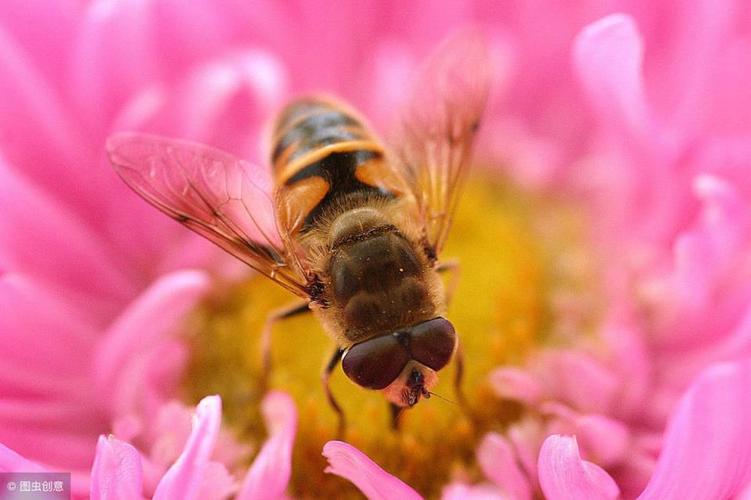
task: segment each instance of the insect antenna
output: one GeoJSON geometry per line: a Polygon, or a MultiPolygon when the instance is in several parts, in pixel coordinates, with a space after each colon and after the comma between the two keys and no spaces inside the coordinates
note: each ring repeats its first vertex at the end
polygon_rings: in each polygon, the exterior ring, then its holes
{"type": "Polygon", "coordinates": [[[447,402],[457,406],[459,406],[460,405],[456,402],[452,400],[442,396],[436,393],[431,391],[427,391],[427,393],[431,396],[435,396],[440,399],[447,402]]]}

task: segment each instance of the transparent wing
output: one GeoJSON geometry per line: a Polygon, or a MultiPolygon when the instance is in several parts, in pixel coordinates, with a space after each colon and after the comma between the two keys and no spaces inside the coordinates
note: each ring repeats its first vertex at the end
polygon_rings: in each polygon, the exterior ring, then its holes
{"type": "Polygon", "coordinates": [[[285,243],[276,226],[274,204],[271,197],[271,180],[267,172],[227,153],[201,144],[140,133],[124,133],[111,136],[107,142],[107,151],[111,162],[122,179],[139,195],[166,214],[219,246],[251,267],[301,297],[308,298],[306,274],[296,256],[286,251],[285,243]]]}
{"type": "Polygon", "coordinates": [[[489,62],[484,41],[479,32],[465,31],[449,39],[427,60],[414,81],[402,116],[396,151],[402,173],[414,193],[425,224],[427,241],[436,255],[440,252],[448,233],[460,190],[468,168],[473,140],[485,106],[489,84],[489,62]]]}

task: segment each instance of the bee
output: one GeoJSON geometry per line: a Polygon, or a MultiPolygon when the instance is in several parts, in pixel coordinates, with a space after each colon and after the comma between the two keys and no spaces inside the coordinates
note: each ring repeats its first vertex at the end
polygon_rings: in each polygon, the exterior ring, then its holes
{"type": "Polygon", "coordinates": [[[343,415],[328,386],[328,378],[340,362],[346,376],[363,388],[382,391],[392,407],[395,422],[401,409],[414,406],[437,383],[437,373],[449,363],[459,344],[453,324],[446,318],[447,296],[439,272],[456,270],[455,266],[438,260],[447,236],[487,96],[489,76],[486,49],[478,33],[463,32],[446,41],[423,65],[409,90],[395,138],[387,148],[360,115],[349,106],[328,98],[308,97],[294,100],[281,111],[273,129],[270,171],[206,145],[140,133],[118,133],[107,140],[109,160],[126,184],[152,205],[299,297],[302,301],[271,315],[263,334],[264,366],[268,366],[272,323],[311,310],[337,347],[321,378],[329,400],[343,422],[343,415]]]}

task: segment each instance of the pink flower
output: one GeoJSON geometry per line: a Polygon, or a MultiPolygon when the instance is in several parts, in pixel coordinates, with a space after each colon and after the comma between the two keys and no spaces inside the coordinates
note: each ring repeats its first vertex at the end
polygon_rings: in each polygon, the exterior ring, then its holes
{"type": "MultiPolygon", "coordinates": [[[[213,248],[164,219],[130,193],[104,161],[103,140],[116,128],[141,126],[209,141],[218,136],[219,144],[238,153],[254,150],[265,113],[281,103],[287,78],[275,58],[247,37],[240,44],[226,24],[238,20],[230,11],[216,11],[207,3],[192,3],[190,8],[171,2],[10,2],[0,5],[0,108],[0,211],[0,304],[1,372],[0,442],[48,470],[72,471],[74,494],[86,496],[95,449],[106,465],[105,455],[135,457],[126,441],[138,447],[143,465],[144,495],[153,492],[158,478],[177,460],[190,433],[190,410],[177,397],[190,352],[180,334],[186,317],[213,286],[217,275],[235,272],[213,248]],[[206,41],[207,30],[192,32],[195,20],[216,30],[206,41]],[[116,438],[96,441],[100,435],[115,434],[116,438]],[[230,134],[215,123],[229,124],[230,134]]],[[[217,437],[201,431],[205,442],[218,441],[217,456],[230,466],[248,455],[248,445],[237,443],[225,428],[217,437]]],[[[218,426],[218,414],[212,414],[212,426],[218,426]]],[[[253,480],[244,488],[258,487],[253,480]]]]}
{"type": "MultiPolygon", "coordinates": [[[[577,161],[559,177],[590,208],[595,245],[603,260],[604,318],[595,340],[578,340],[568,349],[545,349],[527,360],[524,367],[502,367],[489,374],[489,383],[499,397],[514,400],[536,410],[501,434],[488,433],[477,451],[478,462],[491,485],[456,482],[444,489],[444,496],[529,498],[538,488],[548,498],[725,498],[740,494],[751,480],[751,429],[748,424],[749,362],[749,266],[748,145],[750,100],[742,85],[740,53],[748,54],[748,40],[732,16],[731,5],[707,3],[695,11],[677,9],[661,21],[650,19],[648,10],[635,12],[654,37],[659,32],[662,43],[641,34],[636,20],[624,14],[610,15],[584,28],[571,44],[573,67],[592,110],[593,130],[577,161]],[[730,93],[736,100],[722,99],[730,93]]],[[[330,458],[334,470],[356,483],[387,474],[372,463],[355,472],[335,466],[358,452],[350,449],[330,458]]]]}
{"type": "MultiPolygon", "coordinates": [[[[681,400],[668,428],[656,467],[640,499],[728,498],[741,492],[751,479],[751,410],[746,397],[751,389],[751,361],[714,365],[702,372],[681,400]]],[[[537,467],[540,487],[546,498],[557,500],[589,498],[596,499],[617,499],[621,492],[617,483],[602,467],[581,458],[576,436],[550,435],[541,446],[537,467]]],[[[516,458],[518,445],[499,435],[488,435],[478,451],[478,460],[492,486],[473,486],[454,484],[444,489],[443,498],[501,498],[530,499],[532,495],[529,480],[516,458]]],[[[324,453],[331,465],[327,471],[345,477],[354,483],[370,498],[421,498],[415,491],[382,469],[354,448],[344,443],[331,441],[324,448],[324,453]]],[[[600,439],[612,445],[612,436],[600,435],[600,439]]]]}
{"type": "MultiPolygon", "coordinates": [[[[10,0],[0,4],[0,391],[0,470],[71,470],[76,497],[196,497],[231,494],[246,498],[283,495],[290,473],[290,454],[296,423],[291,401],[276,393],[264,400],[270,434],[249,471],[244,470],[251,448],[220,423],[219,399],[204,398],[191,425],[191,409],[180,400],[192,351],[182,335],[186,318],[220,284],[244,275],[237,265],[133,196],[104,162],[104,140],[114,131],[136,129],[195,139],[263,164],[265,124],[292,94],[321,89],[351,100],[382,130],[388,130],[413,66],[447,33],[470,21],[488,32],[497,83],[477,149],[478,162],[513,178],[520,193],[566,198],[584,214],[588,251],[598,259],[595,305],[570,292],[555,296],[554,342],[535,350],[519,366],[502,366],[487,374],[487,384],[498,398],[519,402],[523,415],[502,432],[489,432],[478,442],[476,461],[486,481],[477,483],[464,474],[442,478],[445,497],[614,497],[677,498],[689,491],[703,499],[739,494],[748,480],[748,361],[751,357],[750,177],[748,14],[737,1],[702,1],[689,7],[680,2],[559,2],[359,3],[333,4],[151,0],[75,2],[10,0]],[[596,317],[595,326],[582,328],[581,316],[596,317]]],[[[345,443],[330,443],[324,448],[332,472],[349,478],[370,497],[418,497],[416,492],[345,443]]]]}
{"type": "MultiPolygon", "coordinates": [[[[287,395],[278,392],[267,395],[263,402],[263,412],[271,435],[256,457],[240,486],[222,463],[212,460],[221,422],[221,402],[218,396],[205,397],[197,406],[191,430],[184,447],[174,462],[160,478],[158,474],[158,467],[131,445],[112,436],[99,436],[91,475],[90,498],[95,499],[128,499],[143,498],[146,491],[153,491],[153,499],[225,498],[232,493],[238,499],[278,498],[283,496],[290,474],[289,468],[296,425],[296,413],[293,402],[287,395]],[[156,487],[147,486],[157,479],[156,487]]],[[[50,469],[23,458],[10,449],[0,445],[0,471],[42,472],[50,469]]]]}

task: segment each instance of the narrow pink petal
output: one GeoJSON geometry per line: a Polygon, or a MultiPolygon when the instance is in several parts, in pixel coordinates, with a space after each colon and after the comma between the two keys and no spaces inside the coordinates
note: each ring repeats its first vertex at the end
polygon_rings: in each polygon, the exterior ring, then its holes
{"type": "Polygon", "coordinates": [[[142,491],[142,469],[140,455],[134,447],[127,443],[118,440],[113,437],[100,436],[96,448],[96,454],[91,473],[91,500],[126,500],[143,498],[142,491]]]}
{"type": "Polygon", "coordinates": [[[38,310],[48,311],[52,315],[59,318],[65,318],[66,332],[62,335],[69,336],[90,343],[98,337],[100,328],[105,325],[108,311],[103,304],[93,301],[91,296],[81,296],[80,291],[68,290],[52,286],[51,284],[22,273],[10,272],[0,273],[0,282],[2,287],[7,286],[30,298],[36,303],[38,310]]]}
{"type": "Polygon", "coordinates": [[[237,484],[233,476],[224,464],[216,461],[210,461],[207,465],[200,487],[197,497],[201,500],[225,500],[237,491],[237,484]]]}
{"type": "Polygon", "coordinates": [[[100,295],[111,300],[120,300],[134,291],[134,280],[120,270],[111,256],[112,249],[75,214],[40,190],[25,178],[15,172],[7,162],[0,158],[0,256],[0,267],[24,273],[43,281],[96,296],[100,295]],[[81,272],[81,266],[85,263],[87,272],[81,272]]]}
{"type": "Polygon", "coordinates": [[[191,432],[192,408],[178,401],[169,401],[161,406],[150,425],[153,436],[148,436],[153,439],[149,455],[150,460],[158,466],[167,467],[178,458],[191,432]]]}
{"type": "Polygon", "coordinates": [[[621,385],[615,405],[615,412],[619,415],[640,417],[644,410],[643,403],[645,397],[650,388],[652,365],[653,361],[648,350],[646,336],[634,320],[627,318],[611,318],[603,322],[599,335],[608,347],[611,364],[619,379],[629,381],[621,385]]]}
{"type": "MultiPolygon", "coordinates": [[[[226,24],[237,21],[238,4],[197,0],[186,3],[178,0],[161,0],[155,3],[154,24],[158,28],[155,33],[158,43],[159,53],[167,56],[158,62],[172,73],[177,73],[181,68],[212,57],[221,52],[232,34],[226,24]]],[[[259,10],[255,11],[261,22],[269,21],[259,10]]],[[[246,23],[245,27],[249,34],[255,31],[246,23]]],[[[258,1],[253,7],[262,7],[258,1]]]]}
{"type": "Polygon", "coordinates": [[[639,499],[728,498],[740,492],[751,479],[751,403],[749,399],[751,392],[751,360],[741,362],[716,364],[708,368],[699,375],[681,400],[667,428],[665,442],[652,478],[639,499]]]}
{"type": "MultiPolygon", "coordinates": [[[[181,340],[174,339],[163,341],[146,352],[133,352],[124,365],[106,399],[108,413],[113,420],[130,416],[134,416],[143,423],[151,423],[165,403],[175,397],[179,390],[181,381],[189,356],[189,347],[181,340]]],[[[171,464],[181,450],[178,451],[166,465],[171,464]]],[[[185,438],[178,443],[181,448],[185,438]]]]}
{"type": "MultiPolygon", "coordinates": [[[[702,211],[699,219],[691,228],[680,235],[675,246],[675,269],[672,277],[674,292],[681,316],[705,309],[713,298],[718,281],[724,278],[729,266],[741,258],[748,238],[750,217],[748,204],[744,201],[733,185],[717,177],[705,174],[694,178],[694,190],[703,203],[702,211]]],[[[685,337],[685,333],[680,330],[673,335],[685,337]]],[[[714,332],[709,328],[708,336],[714,337],[714,332]]]]}
{"type": "Polygon", "coordinates": [[[546,354],[539,363],[539,367],[543,372],[544,378],[548,391],[556,397],[567,403],[579,411],[586,412],[606,413],[611,410],[617,396],[617,392],[620,388],[620,383],[613,371],[597,359],[587,353],[570,350],[568,351],[558,351],[546,354]]]}
{"type": "Polygon", "coordinates": [[[221,421],[221,399],[217,396],[207,396],[198,404],[194,418],[192,431],[185,446],[184,451],[177,460],[168,470],[157,486],[154,496],[154,500],[169,500],[177,498],[188,500],[198,498],[199,489],[204,479],[216,441],[221,421]]]}
{"type": "Polygon", "coordinates": [[[597,466],[581,459],[579,453],[576,438],[568,436],[552,435],[545,440],[540,451],[538,462],[538,473],[541,489],[548,500],[602,500],[618,498],[619,493],[618,487],[612,478],[603,470],[597,466]]]}
{"type": "Polygon", "coordinates": [[[511,367],[504,367],[493,370],[487,377],[491,387],[497,396],[522,402],[528,404],[533,405],[539,402],[543,392],[538,381],[534,379],[532,375],[522,369],[511,367]]]}
{"type": "Polygon", "coordinates": [[[172,92],[174,96],[160,112],[159,118],[169,121],[156,130],[205,142],[244,158],[248,158],[265,163],[269,153],[260,151],[264,138],[263,129],[269,119],[284,104],[283,99],[286,95],[286,77],[282,63],[270,53],[260,50],[246,50],[220,59],[216,58],[193,71],[179,87],[172,92]]]}
{"type": "Polygon", "coordinates": [[[154,0],[139,0],[128,2],[119,2],[107,0],[97,0],[88,4],[74,46],[70,75],[70,82],[74,100],[92,130],[102,133],[127,96],[146,82],[157,78],[157,52],[154,45],[154,33],[157,27],[154,22],[154,0]]]}
{"type": "Polygon", "coordinates": [[[104,423],[88,429],[75,429],[75,422],[62,422],[58,427],[42,427],[29,429],[14,427],[2,427],[3,435],[2,439],[7,445],[20,452],[27,458],[54,470],[63,471],[81,471],[90,469],[94,455],[96,445],[97,435],[107,429],[104,423]]]}
{"type": "MultiPolygon", "coordinates": [[[[0,132],[3,138],[3,153],[15,164],[23,167],[23,171],[46,188],[51,188],[65,195],[66,199],[74,201],[75,194],[89,191],[92,186],[81,186],[85,170],[70,168],[85,158],[89,158],[92,152],[88,143],[80,132],[80,128],[64,105],[60,97],[15,41],[6,34],[4,25],[0,30],[0,101],[3,111],[0,115],[0,132]]],[[[46,46],[47,51],[54,50],[46,46]]]]}
{"type": "Polygon", "coordinates": [[[616,125],[626,132],[640,136],[648,132],[648,119],[643,87],[641,68],[643,52],[643,43],[633,19],[623,14],[613,14],[587,26],[576,38],[573,52],[575,68],[579,77],[603,123],[616,125]]]}
{"type": "Polygon", "coordinates": [[[187,314],[207,290],[210,285],[210,278],[203,272],[187,270],[175,272],[161,278],[131,304],[123,313],[108,329],[95,357],[94,364],[94,375],[103,397],[110,394],[125,365],[135,353],[148,351],[175,332],[187,314]]]}
{"type": "Polygon", "coordinates": [[[605,467],[609,466],[621,460],[626,456],[631,436],[626,425],[607,416],[595,414],[589,414],[578,417],[575,421],[577,438],[586,452],[587,456],[596,458],[598,463],[605,467]]]}
{"type": "Polygon", "coordinates": [[[704,367],[716,362],[751,358],[751,304],[746,304],[745,310],[741,312],[737,322],[722,340],[718,340],[701,349],[697,349],[695,355],[688,358],[684,356],[686,360],[685,366],[681,366],[678,375],[686,379],[686,373],[696,374],[704,367]]]}
{"type": "MultiPolygon", "coordinates": [[[[4,0],[0,5],[0,24],[24,50],[25,54],[49,80],[63,73],[69,55],[68,51],[76,28],[80,8],[76,3],[63,0],[4,0]]],[[[59,91],[64,88],[62,81],[58,81],[59,91]]]]}
{"type": "Polygon", "coordinates": [[[90,476],[88,472],[73,470],[69,467],[58,467],[39,462],[32,461],[25,458],[6,446],[0,443],[0,472],[71,472],[71,486],[73,498],[88,498],[90,487],[90,476]]]}
{"type": "Polygon", "coordinates": [[[58,400],[21,397],[19,398],[6,398],[0,399],[0,423],[4,428],[3,433],[9,432],[9,428],[21,429],[25,432],[32,432],[38,429],[58,428],[62,430],[73,428],[72,421],[80,429],[93,429],[106,426],[105,420],[89,407],[82,406],[79,401],[63,399],[58,400]]]}
{"type": "Polygon", "coordinates": [[[10,397],[48,397],[55,396],[74,400],[81,396],[80,388],[88,382],[88,377],[83,374],[79,376],[63,377],[52,371],[45,373],[40,370],[38,366],[27,363],[10,362],[0,356],[0,372],[3,376],[0,380],[0,391],[10,397]]]}
{"type": "Polygon", "coordinates": [[[324,471],[343,477],[357,486],[364,495],[371,500],[388,500],[397,498],[401,500],[413,500],[422,498],[416,491],[394,476],[385,471],[363,453],[347,443],[339,441],[329,441],[324,445],[323,454],[327,459],[330,465],[324,471]]]}
{"type": "MultiPolygon", "coordinates": [[[[721,74],[731,63],[732,52],[729,47],[734,36],[735,24],[743,15],[743,3],[736,0],[694,0],[688,8],[678,8],[671,12],[671,22],[674,26],[670,39],[667,72],[656,84],[655,92],[672,114],[672,123],[686,134],[693,133],[707,121],[707,115],[713,115],[724,108],[715,94],[737,95],[742,92],[733,91],[733,79],[721,74]],[[724,78],[729,81],[718,84],[724,78]]],[[[722,121],[729,121],[725,115],[722,121]]]]}
{"type": "Polygon", "coordinates": [[[505,495],[495,487],[488,484],[470,485],[459,483],[453,483],[443,488],[441,499],[444,500],[517,500],[516,497],[509,497],[505,495]]]}
{"type": "MultiPolygon", "coordinates": [[[[7,273],[0,278],[0,363],[23,368],[35,367],[41,380],[48,374],[56,376],[61,387],[66,381],[86,374],[85,362],[89,359],[90,350],[96,331],[93,327],[82,319],[78,311],[66,309],[64,302],[48,295],[38,281],[17,273],[7,273]]],[[[3,375],[3,381],[11,380],[13,376],[3,375]]]]}
{"type": "Polygon", "coordinates": [[[26,459],[11,449],[0,443],[0,472],[44,472],[46,469],[34,462],[26,459]]]}
{"type": "Polygon", "coordinates": [[[270,436],[256,457],[242,484],[237,500],[253,500],[282,498],[287,487],[291,472],[291,456],[297,425],[297,414],[294,402],[290,396],[281,392],[274,391],[269,393],[262,402],[262,410],[267,428],[270,436]]]}
{"type": "Polygon", "coordinates": [[[542,443],[542,438],[545,434],[541,424],[536,418],[526,418],[508,428],[507,434],[509,441],[513,444],[516,455],[524,471],[532,484],[537,483],[537,458],[540,447],[542,443]]]}
{"type": "Polygon", "coordinates": [[[701,174],[694,178],[693,187],[697,196],[703,203],[700,223],[706,230],[711,241],[718,252],[722,252],[726,255],[738,251],[740,245],[744,243],[751,224],[748,202],[741,194],[734,184],[720,177],[708,174],[701,174]]]}
{"type": "MultiPolygon", "coordinates": [[[[3,154],[12,167],[29,178],[36,187],[63,205],[84,223],[102,229],[112,227],[110,217],[121,198],[113,195],[127,192],[109,169],[105,168],[101,152],[101,140],[93,134],[84,133],[78,118],[53,86],[67,88],[67,83],[57,73],[53,82],[48,82],[32,64],[29,57],[7,37],[0,26],[0,105],[3,111],[0,115],[0,135],[3,139],[3,154]]],[[[46,57],[53,57],[59,47],[45,47],[46,57]]],[[[46,236],[37,223],[36,231],[29,231],[38,236],[46,236]]],[[[38,224],[45,219],[27,207],[29,213],[36,215],[38,224]]],[[[108,249],[110,254],[118,254],[119,248],[108,249]]],[[[123,265],[116,265],[109,272],[122,269],[123,265]]],[[[76,238],[70,238],[66,243],[71,244],[76,238]]],[[[74,8],[69,4],[65,10],[74,8]]],[[[24,10],[32,9],[25,5],[24,10]]]]}
{"type": "Polygon", "coordinates": [[[747,175],[751,167],[751,137],[747,134],[738,134],[731,136],[705,138],[704,142],[697,146],[697,150],[694,154],[694,171],[706,173],[727,179],[747,198],[751,193],[751,176],[747,175]]]}
{"type": "Polygon", "coordinates": [[[518,459],[512,445],[501,435],[496,433],[489,433],[482,440],[477,451],[477,460],[485,476],[492,481],[503,491],[507,492],[512,499],[519,500],[531,499],[532,493],[528,480],[520,466],[518,459]]]}

